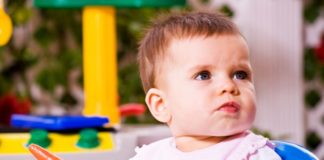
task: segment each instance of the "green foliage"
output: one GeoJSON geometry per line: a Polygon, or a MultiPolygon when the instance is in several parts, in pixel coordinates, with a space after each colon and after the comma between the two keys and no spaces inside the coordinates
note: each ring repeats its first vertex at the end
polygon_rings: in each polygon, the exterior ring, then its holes
{"type": "Polygon", "coordinates": [[[209,0],[200,0],[200,2],[204,4],[207,4],[211,1],[209,0]]]}
{"type": "Polygon", "coordinates": [[[305,98],[306,106],[310,108],[315,108],[317,104],[321,101],[321,97],[320,92],[314,89],[312,90],[310,90],[306,92],[305,98]]]}
{"type": "Polygon", "coordinates": [[[232,9],[231,10],[230,6],[225,4],[226,5],[221,6],[220,10],[219,8],[220,12],[221,12],[225,14],[227,16],[231,18],[234,17],[234,13],[232,9]]]}
{"type": "Polygon", "coordinates": [[[64,104],[66,104],[72,106],[76,104],[77,104],[77,102],[75,98],[70,94],[67,92],[65,92],[61,99],[59,101],[64,104]]]}
{"type": "Polygon", "coordinates": [[[66,51],[62,51],[62,53],[57,56],[51,56],[47,57],[47,61],[48,61],[46,65],[41,71],[38,75],[36,81],[37,79],[38,84],[44,89],[48,91],[53,92],[56,86],[59,85],[67,86],[67,78],[69,71],[75,68],[78,68],[82,66],[82,55],[80,51],[74,50],[70,51],[64,50],[66,51]]]}
{"type": "MultiPolygon", "coordinates": [[[[144,103],[145,94],[142,88],[136,59],[137,55],[137,49],[138,43],[147,25],[151,22],[151,18],[156,17],[159,13],[167,11],[168,9],[141,8],[143,9],[117,9],[117,26],[118,48],[118,82],[119,98],[120,104],[130,103],[131,102],[144,103]]],[[[148,110],[143,117],[135,117],[131,116],[124,119],[124,123],[130,124],[147,123],[158,123],[151,115],[148,110]]]]}
{"type": "Polygon", "coordinates": [[[304,11],[304,20],[305,18],[306,22],[311,23],[315,22],[318,17],[320,16],[321,12],[322,10],[323,12],[324,5],[324,1],[322,0],[313,0],[311,1],[305,6],[304,11]]]}
{"type": "Polygon", "coordinates": [[[127,117],[124,121],[125,124],[137,124],[141,123],[138,117],[134,116],[129,116],[131,117],[127,117]]]}
{"type": "Polygon", "coordinates": [[[265,137],[270,138],[268,139],[273,139],[273,137],[269,131],[259,130],[261,129],[256,128],[252,128],[252,130],[255,134],[262,135],[265,137]]]}
{"type": "Polygon", "coordinates": [[[13,25],[15,26],[19,25],[18,26],[26,24],[31,18],[32,14],[32,10],[31,9],[26,7],[25,2],[26,4],[26,0],[17,0],[13,1],[6,1],[8,2],[7,7],[8,5],[8,9],[10,16],[11,18],[12,16],[13,25]]]}
{"type": "Polygon", "coordinates": [[[141,86],[141,82],[139,76],[137,66],[135,63],[127,65],[127,66],[120,69],[119,70],[118,85],[119,83],[119,94],[121,95],[120,99],[120,103],[137,102],[144,103],[144,99],[145,95],[144,94],[141,86]]]}
{"type": "MultiPolygon", "coordinates": [[[[304,52],[304,78],[309,85],[310,83],[311,89],[307,89],[304,96],[304,100],[306,105],[309,109],[313,109],[317,107],[322,98],[321,92],[317,89],[313,88],[319,88],[323,87],[324,81],[324,65],[319,55],[316,56],[316,53],[319,54],[319,51],[315,52],[315,48],[306,48],[304,52]],[[316,83],[321,82],[323,83],[316,83]]],[[[308,2],[304,8],[304,14],[303,12],[305,22],[309,23],[313,23],[321,16],[321,12],[323,12],[324,4],[324,0],[312,0],[308,2]]],[[[321,146],[322,141],[320,136],[315,131],[311,131],[307,133],[305,141],[308,148],[312,150],[316,150],[320,144],[321,146]]],[[[324,124],[324,116],[322,116],[322,124],[324,124]]]]}
{"type": "Polygon", "coordinates": [[[50,43],[55,42],[53,41],[57,38],[55,33],[51,32],[46,26],[42,26],[40,27],[35,31],[34,36],[35,40],[39,43],[38,44],[44,48],[47,48],[50,43]]]}
{"type": "Polygon", "coordinates": [[[155,17],[158,13],[166,11],[167,9],[142,8],[144,9],[117,9],[117,26],[118,48],[118,79],[120,99],[121,104],[125,103],[134,102],[144,103],[144,98],[145,96],[142,88],[136,59],[137,55],[137,46],[140,39],[145,28],[150,22],[152,17],[155,17]]]}
{"type": "MultiPolygon", "coordinates": [[[[18,26],[28,33],[23,34],[29,38],[26,38],[18,48],[12,40],[5,46],[1,48],[1,52],[5,53],[10,56],[5,56],[1,53],[0,60],[0,70],[1,74],[0,79],[0,93],[13,92],[18,95],[29,95],[29,83],[26,76],[27,71],[34,70],[36,64],[38,68],[35,77],[36,83],[45,90],[53,92],[57,85],[63,85],[63,87],[67,87],[67,78],[69,71],[75,68],[82,68],[81,39],[81,9],[67,9],[63,10],[57,9],[38,9],[36,10],[28,5],[29,2],[25,0],[17,0],[13,1],[8,1],[6,7],[8,10],[9,16],[13,19],[14,26],[18,26]],[[25,90],[18,89],[13,79],[18,78],[22,80],[25,90]],[[40,22],[35,25],[33,23],[33,29],[31,33],[27,29],[29,25],[35,21],[40,22]],[[72,38],[68,39],[66,35],[72,35],[72,38]],[[33,40],[36,43],[28,43],[33,40]],[[8,64],[8,57],[11,59],[8,64]]],[[[64,103],[69,101],[62,100],[64,103]]]]}
{"type": "Polygon", "coordinates": [[[10,89],[10,80],[4,76],[2,75],[0,75],[0,95],[2,95],[9,91],[10,89]]]}
{"type": "Polygon", "coordinates": [[[142,8],[143,9],[118,9],[117,12],[117,26],[118,48],[118,57],[120,61],[126,54],[136,54],[137,52],[137,46],[138,42],[141,37],[144,30],[148,25],[153,17],[156,17],[157,14],[168,10],[166,9],[142,8]]]}
{"type": "Polygon", "coordinates": [[[312,150],[315,150],[322,142],[321,138],[320,137],[316,132],[312,131],[311,131],[307,133],[306,138],[306,146],[312,150]]]}
{"type": "Polygon", "coordinates": [[[315,77],[317,72],[318,68],[317,60],[315,56],[314,49],[310,48],[306,48],[304,52],[304,79],[308,81],[313,80],[314,80],[315,77]]]}
{"type": "Polygon", "coordinates": [[[53,93],[54,90],[57,85],[61,85],[66,86],[67,82],[66,77],[66,69],[60,63],[50,62],[51,63],[47,65],[38,75],[36,80],[39,85],[44,89],[53,93]]]}
{"type": "MultiPolygon", "coordinates": [[[[324,82],[324,64],[323,64],[318,56],[316,56],[315,49],[313,48],[305,48],[304,55],[304,78],[307,82],[311,84],[315,84],[318,80],[324,82]]],[[[306,22],[311,23],[312,23],[317,20],[320,15],[321,9],[323,9],[324,7],[324,2],[322,1],[316,0],[312,0],[305,6],[304,11],[304,18],[306,22]]],[[[320,92],[314,89],[308,89],[305,94],[305,99],[306,107],[311,108],[315,108],[317,105],[321,100],[321,96],[320,92]]],[[[315,88],[315,86],[312,87],[315,88]]]]}
{"type": "Polygon", "coordinates": [[[309,5],[305,8],[304,13],[304,18],[307,22],[312,23],[317,19],[320,14],[320,6],[313,5],[309,5]]]}
{"type": "MultiPolygon", "coordinates": [[[[323,80],[324,74],[324,65],[320,63],[318,59],[315,55],[315,52],[313,48],[306,48],[304,54],[304,78],[308,83],[313,82],[317,80],[317,78],[323,80]]],[[[320,92],[314,89],[309,89],[305,94],[305,98],[304,100],[308,108],[315,108],[317,105],[321,100],[321,96],[320,92]]]]}
{"type": "MultiPolygon", "coordinates": [[[[18,90],[13,80],[17,76],[24,80],[24,84],[28,93],[29,84],[26,80],[26,72],[36,68],[35,82],[41,87],[41,89],[53,94],[56,87],[59,85],[64,87],[64,95],[56,100],[64,106],[74,105],[77,103],[75,98],[68,92],[68,75],[72,69],[82,69],[82,14],[81,9],[48,9],[33,8],[28,5],[26,0],[17,0],[13,1],[8,1],[7,6],[10,16],[13,20],[15,26],[19,26],[27,29],[31,22],[38,22],[33,27],[32,32],[27,34],[27,39],[19,48],[12,41],[4,47],[0,47],[0,94],[11,90],[19,94],[26,94],[18,90]],[[2,52],[5,52],[12,57],[12,63],[6,63],[7,57],[3,56],[2,52]]],[[[119,8],[116,11],[116,21],[118,52],[118,79],[119,99],[121,104],[133,102],[144,103],[144,93],[141,86],[136,59],[138,42],[145,28],[150,22],[151,18],[162,12],[168,11],[170,9],[144,8],[129,8],[125,9],[119,8]]],[[[135,117],[124,120],[130,123],[157,123],[152,116],[147,112],[144,117],[135,117]]],[[[83,80],[81,74],[78,84],[83,87],[83,80]]]]}
{"type": "Polygon", "coordinates": [[[14,12],[13,16],[13,20],[15,23],[13,24],[18,25],[22,25],[27,23],[31,16],[32,15],[31,10],[32,9],[22,8],[20,9],[19,9],[15,12],[14,12]]]}
{"type": "Polygon", "coordinates": [[[59,54],[57,60],[57,61],[61,63],[61,64],[66,70],[70,70],[75,68],[82,67],[82,54],[80,50],[66,50],[59,54]]]}
{"type": "MultiPolygon", "coordinates": [[[[1,81],[0,88],[0,95],[4,94],[8,92],[13,92],[17,89],[13,82],[15,77],[19,77],[21,80],[27,84],[25,75],[28,68],[32,66],[37,63],[37,58],[26,48],[19,49],[8,46],[10,47],[4,46],[4,50],[11,52],[11,56],[13,57],[11,61],[11,63],[7,63],[6,56],[2,55],[0,57],[0,64],[2,64],[0,70],[0,77],[1,81]]],[[[30,94],[22,90],[22,92],[17,92],[16,95],[19,96],[27,96],[30,94]]]]}

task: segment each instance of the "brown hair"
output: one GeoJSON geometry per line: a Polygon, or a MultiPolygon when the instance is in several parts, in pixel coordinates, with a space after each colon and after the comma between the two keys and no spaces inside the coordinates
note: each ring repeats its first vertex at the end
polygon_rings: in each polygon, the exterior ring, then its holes
{"type": "Polygon", "coordinates": [[[140,75],[142,82],[143,87],[145,92],[146,92],[151,88],[155,87],[156,79],[155,79],[158,70],[158,66],[164,58],[164,54],[168,47],[171,40],[176,39],[180,39],[193,37],[198,36],[203,36],[208,37],[213,35],[230,34],[240,34],[235,24],[226,17],[220,14],[199,12],[192,13],[185,13],[166,16],[161,17],[151,25],[151,26],[147,31],[144,37],[140,43],[138,57],[140,75]]]}

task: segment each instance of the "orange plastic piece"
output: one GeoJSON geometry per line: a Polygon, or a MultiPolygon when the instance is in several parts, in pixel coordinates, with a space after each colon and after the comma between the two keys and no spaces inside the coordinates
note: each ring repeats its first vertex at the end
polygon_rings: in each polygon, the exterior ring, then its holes
{"type": "Polygon", "coordinates": [[[30,144],[28,148],[29,150],[37,160],[62,160],[53,154],[49,152],[43,148],[37,145],[33,144],[30,144]]]}

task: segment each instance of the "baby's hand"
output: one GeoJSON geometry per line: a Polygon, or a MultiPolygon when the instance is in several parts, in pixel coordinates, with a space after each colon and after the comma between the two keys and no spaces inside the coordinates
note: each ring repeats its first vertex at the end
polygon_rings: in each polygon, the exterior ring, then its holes
{"type": "Polygon", "coordinates": [[[37,145],[33,144],[30,144],[28,148],[29,150],[37,160],[62,160],[53,154],[49,152],[43,148],[37,145]]]}

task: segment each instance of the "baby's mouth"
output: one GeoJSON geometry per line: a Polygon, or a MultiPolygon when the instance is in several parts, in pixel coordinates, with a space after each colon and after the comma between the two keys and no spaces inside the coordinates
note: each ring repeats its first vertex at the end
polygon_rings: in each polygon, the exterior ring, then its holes
{"type": "Polygon", "coordinates": [[[229,113],[237,113],[240,109],[240,105],[234,101],[230,101],[228,102],[227,102],[221,105],[217,110],[217,111],[221,111],[229,113]]]}

